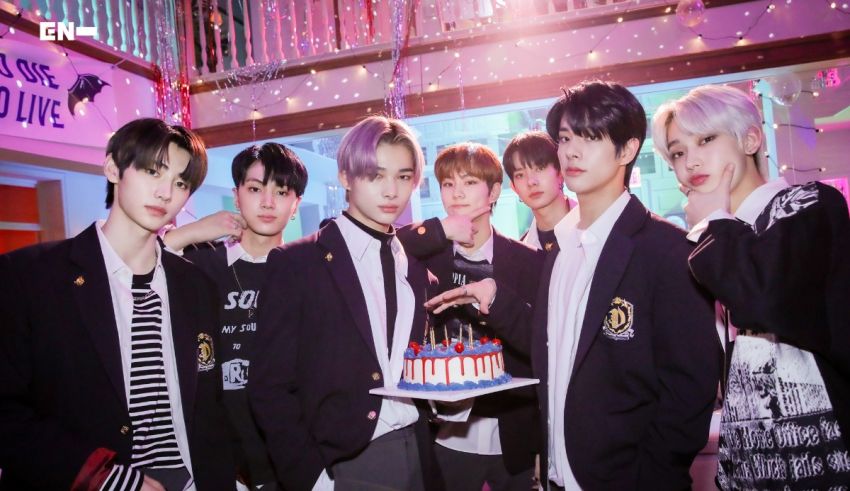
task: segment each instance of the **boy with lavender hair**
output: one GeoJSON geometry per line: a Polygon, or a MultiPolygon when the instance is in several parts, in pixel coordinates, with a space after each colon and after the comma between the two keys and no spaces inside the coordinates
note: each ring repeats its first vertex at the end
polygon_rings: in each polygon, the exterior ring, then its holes
{"type": "Polygon", "coordinates": [[[434,468],[426,415],[409,399],[372,396],[368,390],[380,387],[394,388],[401,377],[404,351],[410,341],[417,338],[426,322],[425,301],[430,282],[426,268],[408,256],[395,235],[393,224],[406,207],[422,173],[424,158],[412,130],[401,121],[375,115],[360,122],[343,138],[338,155],[339,181],[345,189],[349,208],[314,234],[269,254],[265,297],[259,306],[259,331],[248,389],[252,409],[266,440],[272,463],[282,487],[289,490],[332,489],[437,489],[440,475],[434,468]]]}

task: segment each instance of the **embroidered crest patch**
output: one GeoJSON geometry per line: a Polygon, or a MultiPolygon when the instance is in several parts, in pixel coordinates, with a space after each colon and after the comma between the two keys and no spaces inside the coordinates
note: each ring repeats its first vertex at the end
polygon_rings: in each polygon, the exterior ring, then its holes
{"type": "Polygon", "coordinates": [[[215,361],[212,338],[207,333],[200,333],[198,336],[198,371],[208,371],[215,367],[215,361]]]}
{"type": "Polygon", "coordinates": [[[615,297],[612,301],[603,323],[602,330],[604,335],[613,340],[622,341],[631,339],[634,335],[633,325],[634,307],[632,303],[620,297],[615,297]]]}

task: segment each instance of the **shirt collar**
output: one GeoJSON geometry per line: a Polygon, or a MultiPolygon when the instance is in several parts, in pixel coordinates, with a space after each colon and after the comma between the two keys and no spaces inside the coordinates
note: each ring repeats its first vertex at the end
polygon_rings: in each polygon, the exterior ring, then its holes
{"type": "MultiPolygon", "coordinates": [[[[569,208],[568,212],[556,225],[553,230],[557,239],[560,244],[563,237],[572,224],[573,227],[578,221],[578,217],[576,214],[574,221],[570,220],[567,220],[567,216],[572,212],[577,209],[578,204],[577,201],[565,195],[569,208]],[[559,225],[561,230],[561,236],[558,235],[559,225]]],[[[532,221],[527,230],[525,243],[532,245],[539,249],[543,249],[543,244],[541,244],[538,232],[536,218],[532,218],[532,221]]]]}
{"type": "Polygon", "coordinates": [[[539,249],[541,246],[538,232],[537,231],[536,218],[532,218],[532,220],[528,228],[524,239],[523,240],[524,243],[531,245],[539,249]]]}
{"type": "MultiPolygon", "coordinates": [[[[109,242],[102,230],[105,220],[96,220],[95,226],[103,257],[107,273],[111,276],[125,270],[129,275],[133,274],[130,268],[120,257],[109,242]]],[[[161,248],[158,240],[156,242],[155,250],[156,258],[156,262],[155,269],[162,270],[161,255],[161,248]]]]}
{"type": "Polygon", "coordinates": [[[628,191],[624,191],[587,229],[581,232],[580,239],[582,246],[587,247],[600,247],[607,239],[620,216],[630,200],[631,197],[628,191]]]}
{"type": "Polygon", "coordinates": [[[766,182],[754,190],[743,200],[734,216],[752,225],[763,211],[772,198],[778,193],[790,185],[783,176],[774,180],[766,182]]]}
{"type": "Polygon", "coordinates": [[[486,260],[489,264],[493,262],[494,235],[494,231],[491,225],[491,232],[489,237],[481,247],[475,251],[471,252],[467,252],[455,242],[453,245],[453,249],[455,253],[459,254],[469,260],[474,261],[486,260]]]}
{"type": "MultiPolygon", "coordinates": [[[[354,260],[361,261],[370,247],[378,251],[380,250],[380,241],[371,236],[360,228],[344,215],[340,215],[335,220],[354,260]]],[[[401,249],[401,245],[396,236],[393,238],[390,244],[394,257],[401,249]]]]}
{"type": "Polygon", "coordinates": [[[560,248],[563,249],[570,243],[569,237],[573,234],[576,229],[580,218],[579,211],[579,207],[575,206],[555,225],[554,230],[556,238],[560,248]]]}
{"type": "Polygon", "coordinates": [[[268,254],[260,257],[253,257],[242,247],[240,242],[236,241],[225,241],[227,265],[231,266],[240,259],[250,263],[265,263],[267,260],[268,254]]]}

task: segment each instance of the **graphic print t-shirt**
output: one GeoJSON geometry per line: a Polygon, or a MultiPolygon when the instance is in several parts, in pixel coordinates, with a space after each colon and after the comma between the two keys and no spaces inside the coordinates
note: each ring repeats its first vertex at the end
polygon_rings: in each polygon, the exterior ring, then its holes
{"type": "Polygon", "coordinates": [[[261,286],[265,278],[266,264],[238,260],[231,266],[227,266],[227,246],[220,244],[202,244],[193,249],[187,248],[183,256],[205,271],[214,281],[218,289],[220,302],[219,321],[219,345],[215,347],[217,356],[221,360],[223,395],[223,401],[236,433],[235,437],[238,441],[239,452],[238,463],[241,473],[255,485],[273,482],[274,476],[264,445],[248,406],[246,386],[250,371],[250,354],[257,327],[257,305],[261,286]]]}

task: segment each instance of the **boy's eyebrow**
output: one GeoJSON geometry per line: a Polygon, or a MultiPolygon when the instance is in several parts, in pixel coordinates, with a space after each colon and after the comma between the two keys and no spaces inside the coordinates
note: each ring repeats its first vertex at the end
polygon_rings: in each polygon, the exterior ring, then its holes
{"type": "Polygon", "coordinates": [[[676,139],[672,140],[667,142],[667,149],[669,149],[674,145],[679,143],[680,142],[676,139]]]}
{"type": "MultiPolygon", "coordinates": [[[[415,172],[415,168],[404,168],[398,170],[399,173],[410,172],[415,172]]],[[[378,171],[387,171],[386,167],[377,166],[376,169],[378,171]]]]}

